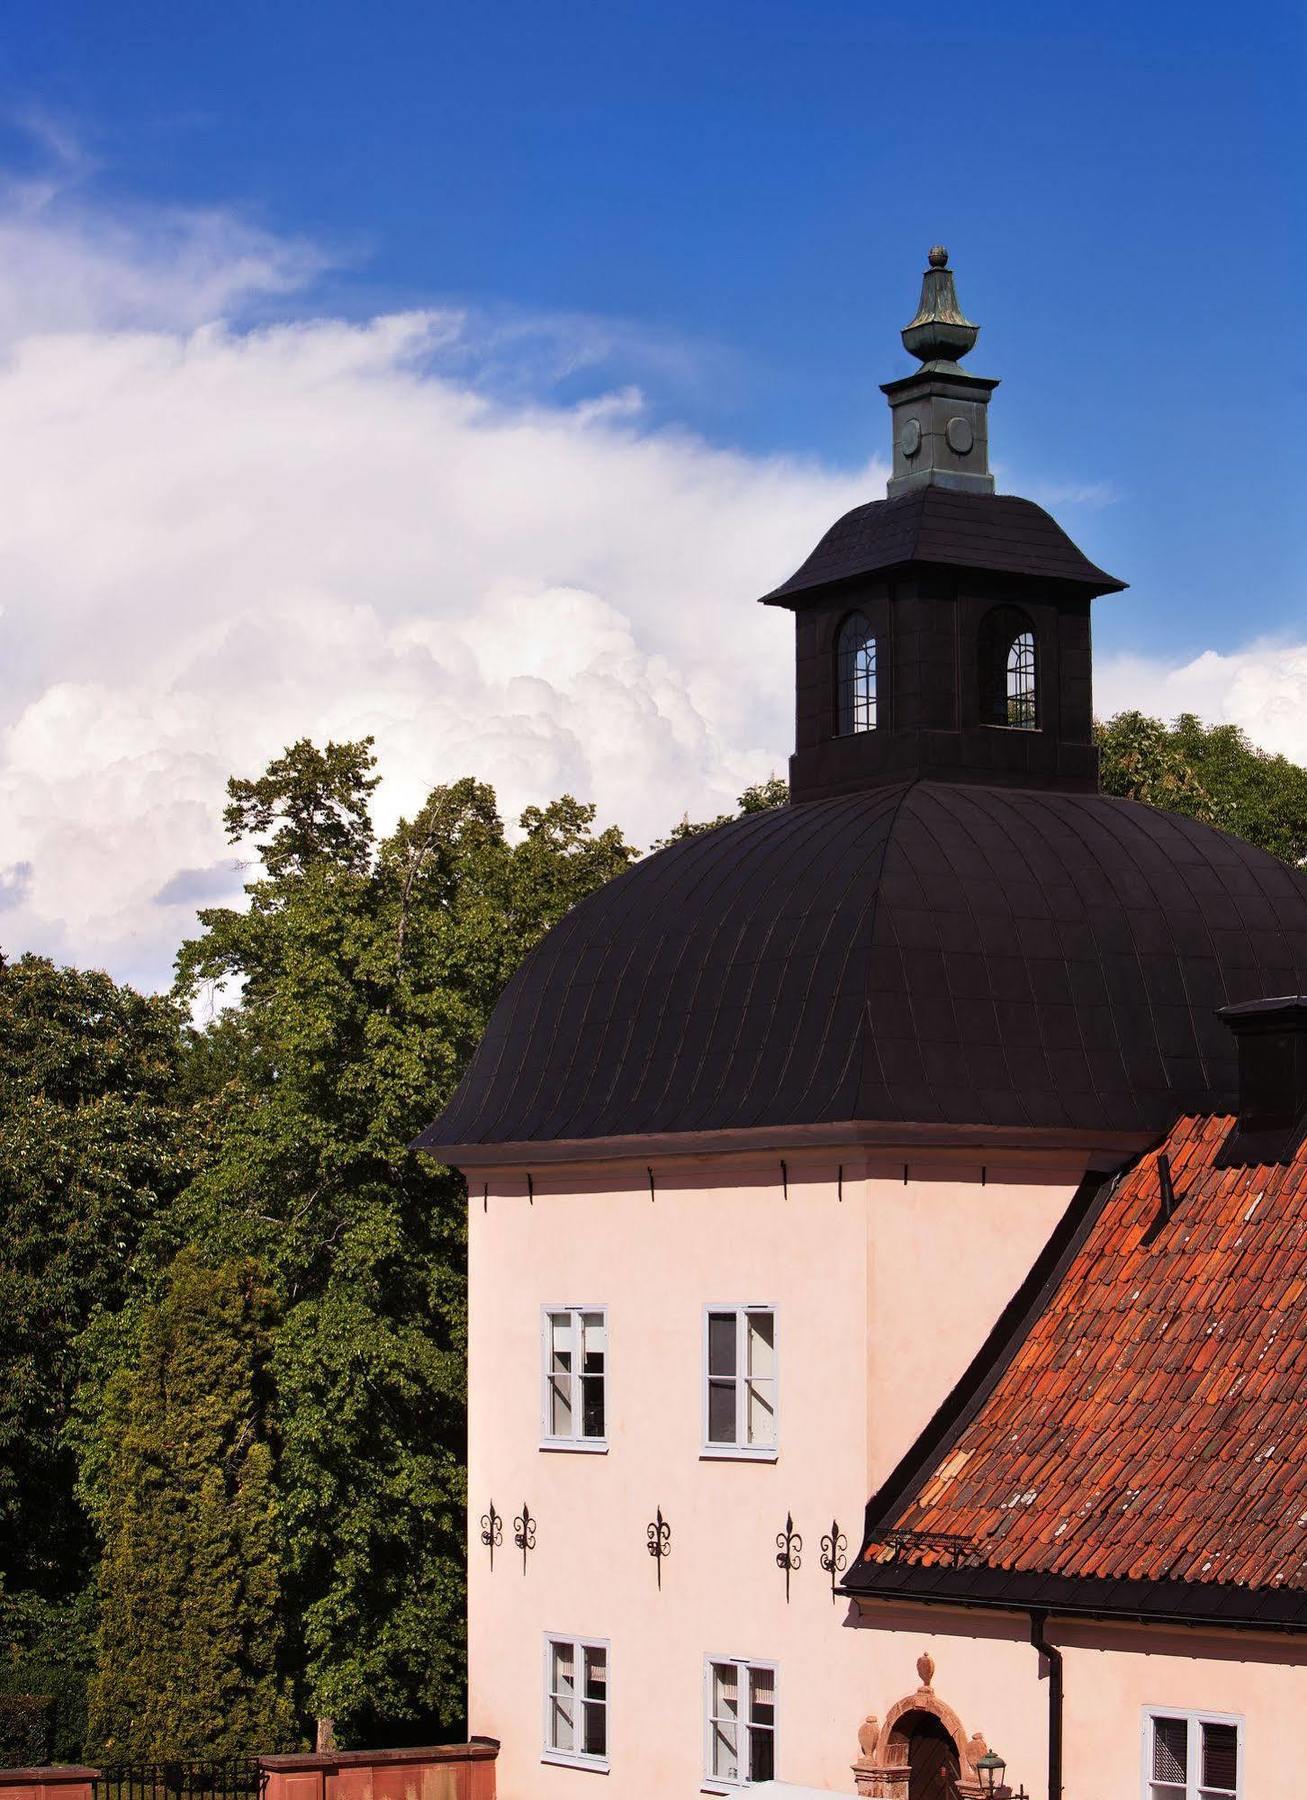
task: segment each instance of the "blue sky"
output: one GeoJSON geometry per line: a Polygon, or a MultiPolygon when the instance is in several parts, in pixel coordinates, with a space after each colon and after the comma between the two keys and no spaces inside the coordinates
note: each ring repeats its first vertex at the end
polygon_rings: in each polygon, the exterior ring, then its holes
{"type": "Polygon", "coordinates": [[[1307,763],[1307,605],[1304,600],[1302,27],[1288,6],[994,4],[965,11],[826,0],[611,0],[151,3],[8,0],[0,65],[0,948],[40,950],[158,988],[200,905],[235,898],[242,880],[220,822],[226,777],[254,774],[295,737],[376,737],[381,825],[466,772],[494,783],[505,814],[571,791],[646,845],[682,816],[711,817],[785,762],[793,740],[790,620],[750,602],[795,568],[838,514],[883,492],[889,419],[878,385],[910,366],[897,334],[914,309],[927,246],[949,245],[963,303],[984,330],[969,367],[1000,380],[990,428],[1000,486],[1046,503],[1091,556],[1132,586],[1095,612],[1097,708],[1195,709],[1307,763]]]}
{"type": "MultiPolygon", "coordinates": [[[[1301,350],[1302,29],[1297,8],[1108,3],[1074,10],[1002,0],[940,27],[940,9],[820,0],[498,3],[494,0],[177,4],[9,0],[0,81],[12,117],[36,111],[75,130],[95,164],[98,191],[129,200],[235,207],[278,234],[308,236],[344,263],[323,275],[314,302],[347,315],[454,300],[505,313],[594,315],[630,327],[634,370],[658,415],[726,444],[855,464],[886,441],[879,383],[907,366],[894,334],[909,315],[924,249],[938,238],[950,246],[964,304],[985,328],[971,366],[1001,378],[992,441],[1009,480],[1052,500],[1066,525],[1133,590],[1098,618],[1102,646],[1183,652],[1295,628],[1303,605],[1301,350]]],[[[9,131],[9,167],[37,154],[22,131],[9,131]]]]}

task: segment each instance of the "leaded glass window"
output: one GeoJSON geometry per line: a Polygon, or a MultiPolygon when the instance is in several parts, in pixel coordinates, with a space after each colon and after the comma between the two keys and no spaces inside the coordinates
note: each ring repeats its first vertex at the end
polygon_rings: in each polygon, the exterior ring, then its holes
{"type": "Polygon", "coordinates": [[[1033,625],[1026,614],[1016,607],[1000,606],[987,613],[981,624],[978,648],[979,716],[983,724],[1015,729],[1033,730],[1039,728],[1038,669],[1038,645],[1033,625]]]}
{"type": "Polygon", "coordinates": [[[842,736],[870,730],[877,726],[877,644],[869,623],[863,615],[855,613],[844,621],[838,636],[836,662],[837,710],[837,729],[842,736]]]}
{"type": "Polygon", "coordinates": [[[1006,664],[1006,723],[1011,727],[1033,729],[1037,723],[1035,674],[1035,645],[1033,631],[1022,631],[1017,634],[1009,647],[1006,664]]]}

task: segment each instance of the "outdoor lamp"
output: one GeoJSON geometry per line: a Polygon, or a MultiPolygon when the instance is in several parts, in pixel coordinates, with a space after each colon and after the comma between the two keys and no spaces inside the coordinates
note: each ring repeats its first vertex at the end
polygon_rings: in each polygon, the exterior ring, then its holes
{"type": "Polygon", "coordinates": [[[1006,1766],[1005,1761],[992,1749],[988,1749],[977,1761],[975,1766],[986,1795],[992,1795],[1002,1790],[1006,1766]]]}

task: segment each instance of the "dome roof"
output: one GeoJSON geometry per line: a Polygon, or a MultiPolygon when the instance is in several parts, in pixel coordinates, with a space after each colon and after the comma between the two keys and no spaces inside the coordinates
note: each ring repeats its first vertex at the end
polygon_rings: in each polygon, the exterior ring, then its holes
{"type": "Polygon", "coordinates": [[[674,1133],[897,1124],[1157,1133],[1183,1112],[1229,1111],[1235,1103],[1235,1046],[1215,1010],[1226,1003],[1307,990],[1307,880],[1270,855],[1198,823],[1109,796],[915,781],[756,814],[664,848],[574,908],[533,951],[506,989],[462,1085],[418,1144],[437,1151],[674,1133]]]}

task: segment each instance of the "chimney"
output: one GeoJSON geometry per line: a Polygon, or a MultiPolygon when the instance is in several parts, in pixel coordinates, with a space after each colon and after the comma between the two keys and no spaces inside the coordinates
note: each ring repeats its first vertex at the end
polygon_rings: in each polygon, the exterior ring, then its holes
{"type": "Polygon", "coordinates": [[[1294,995],[1235,1004],[1220,1009],[1219,1015],[1234,1035],[1238,1062],[1238,1115],[1235,1129],[1222,1150],[1222,1163],[1290,1162],[1307,1126],[1307,996],[1294,995]]]}

